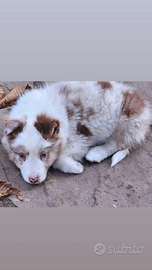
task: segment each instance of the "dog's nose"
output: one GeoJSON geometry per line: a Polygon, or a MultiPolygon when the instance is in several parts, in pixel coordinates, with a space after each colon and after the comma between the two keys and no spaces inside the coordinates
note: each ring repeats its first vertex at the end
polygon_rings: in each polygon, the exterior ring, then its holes
{"type": "Polygon", "coordinates": [[[32,183],[37,183],[39,179],[39,177],[37,176],[35,177],[29,177],[29,181],[32,183]]]}

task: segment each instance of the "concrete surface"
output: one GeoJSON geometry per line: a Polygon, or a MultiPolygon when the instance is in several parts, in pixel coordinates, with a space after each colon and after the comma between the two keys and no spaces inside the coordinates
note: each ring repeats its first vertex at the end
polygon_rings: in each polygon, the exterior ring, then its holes
{"type": "MultiPolygon", "coordinates": [[[[91,163],[85,161],[84,168],[85,166],[84,172],[80,175],[73,175],[65,174],[52,168],[49,169],[47,180],[38,186],[28,184],[23,180],[19,170],[8,158],[7,154],[0,143],[0,180],[11,182],[13,187],[18,188],[25,202],[20,201],[13,195],[1,199],[0,206],[8,207],[67,207],[71,206],[76,207],[145,207],[152,206],[152,127],[151,130],[147,137],[146,142],[113,168],[110,167],[111,159],[109,158],[99,164],[91,163]]],[[[134,85],[142,95],[146,97],[152,104],[152,82],[124,82],[130,85],[134,85]]],[[[27,83],[33,84],[33,82],[0,82],[0,87],[4,89],[6,93],[13,87],[27,83]]],[[[3,120],[5,116],[9,111],[9,107],[0,109],[0,140],[2,139],[4,124],[3,120]]]]}

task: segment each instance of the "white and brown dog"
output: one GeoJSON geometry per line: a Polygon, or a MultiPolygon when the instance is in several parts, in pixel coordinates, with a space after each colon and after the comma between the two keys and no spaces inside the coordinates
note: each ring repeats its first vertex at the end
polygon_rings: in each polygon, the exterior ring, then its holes
{"type": "Polygon", "coordinates": [[[149,128],[152,117],[150,105],[137,94],[133,89],[121,83],[113,82],[96,82],[58,82],[48,85],[44,88],[31,90],[23,94],[12,108],[8,118],[6,120],[4,134],[2,141],[9,154],[9,158],[13,161],[20,170],[25,181],[29,183],[40,184],[46,177],[47,171],[51,165],[56,168],[66,173],[71,173],[78,174],[83,172],[83,167],[81,163],[83,157],[92,162],[100,162],[109,156],[113,155],[112,160],[112,166],[116,164],[126,156],[130,149],[143,141],[149,128]]]}

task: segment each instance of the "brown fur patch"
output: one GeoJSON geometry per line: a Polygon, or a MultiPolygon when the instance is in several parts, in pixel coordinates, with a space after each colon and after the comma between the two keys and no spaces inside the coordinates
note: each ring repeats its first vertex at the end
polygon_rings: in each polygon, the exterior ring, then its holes
{"type": "Polygon", "coordinates": [[[88,128],[84,125],[83,125],[79,122],[77,125],[77,132],[78,134],[82,134],[86,136],[92,136],[92,134],[88,128]]]}
{"type": "Polygon", "coordinates": [[[66,95],[66,98],[69,94],[70,92],[71,94],[71,90],[68,86],[64,86],[60,91],[66,95]]]}
{"type": "Polygon", "coordinates": [[[88,118],[91,116],[93,116],[95,114],[95,110],[94,109],[90,107],[90,108],[87,109],[86,114],[88,118]]]}
{"type": "Polygon", "coordinates": [[[27,152],[24,146],[20,145],[21,146],[15,147],[10,146],[11,150],[16,154],[24,153],[25,155],[29,155],[29,152],[27,152]]]}
{"type": "Polygon", "coordinates": [[[75,105],[73,106],[78,107],[82,107],[82,105],[80,97],[72,103],[75,105]]]}
{"type": "Polygon", "coordinates": [[[9,156],[10,160],[14,162],[19,169],[22,164],[23,164],[24,160],[19,158],[19,155],[12,151],[10,153],[9,151],[9,156]]]}
{"type": "Polygon", "coordinates": [[[19,133],[22,132],[23,129],[25,125],[25,123],[15,120],[8,120],[5,125],[6,128],[9,128],[13,130],[6,136],[8,136],[8,140],[12,140],[16,138],[19,133]]]}
{"type": "Polygon", "coordinates": [[[57,120],[53,119],[49,117],[44,113],[45,114],[42,114],[38,115],[35,123],[34,124],[35,128],[39,131],[44,139],[47,140],[53,137],[54,138],[57,133],[58,135],[60,124],[61,123],[57,120]]]}
{"type": "Polygon", "coordinates": [[[13,147],[10,143],[10,148],[11,152],[10,150],[9,155],[10,160],[14,162],[16,165],[16,166],[20,168],[20,167],[26,159],[26,155],[27,156],[29,155],[29,151],[28,153],[25,148],[22,146],[21,145],[17,147],[13,147]],[[25,155],[25,159],[22,159],[20,156],[20,154],[24,154],[25,155]]]}
{"type": "Polygon", "coordinates": [[[74,110],[68,107],[67,106],[68,119],[72,118],[74,114],[74,110]]]}
{"type": "Polygon", "coordinates": [[[74,101],[73,104],[75,107],[79,109],[79,114],[82,119],[83,117],[83,116],[85,108],[84,108],[82,103],[80,97],[74,101]]]}
{"type": "Polygon", "coordinates": [[[128,117],[132,116],[133,115],[140,115],[143,111],[145,107],[145,103],[143,99],[135,92],[136,93],[132,93],[126,92],[124,95],[124,102],[123,107],[122,109],[124,114],[128,117]]]}
{"type": "Polygon", "coordinates": [[[57,145],[57,147],[55,143],[53,146],[45,148],[46,149],[41,149],[43,150],[39,152],[39,154],[44,153],[46,154],[46,157],[41,159],[43,160],[45,164],[45,168],[47,169],[51,166],[53,161],[60,155],[61,151],[61,144],[61,143],[57,145]]]}
{"type": "Polygon", "coordinates": [[[102,88],[103,89],[107,89],[112,88],[112,84],[110,82],[106,81],[98,81],[98,84],[100,84],[102,88]]]}

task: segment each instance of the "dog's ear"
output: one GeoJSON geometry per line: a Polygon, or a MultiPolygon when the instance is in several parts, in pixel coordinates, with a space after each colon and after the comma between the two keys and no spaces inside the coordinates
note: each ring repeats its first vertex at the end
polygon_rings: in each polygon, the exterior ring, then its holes
{"type": "Polygon", "coordinates": [[[59,121],[46,116],[46,114],[40,114],[42,115],[38,115],[36,121],[34,125],[37,130],[41,133],[42,137],[46,140],[48,140],[52,138],[55,138],[59,131],[59,127],[60,125],[59,121]]]}
{"type": "Polygon", "coordinates": [[[10,138],[8,139],[15,139],[15,138],[18,134],[18,133],[22,132],[24,125],[25,127],[25,123],[23,123],[23,122],[19,120],[15,120],[7,118],[5,120],[5,131],[4,129],[5,135],[6,135],[10,138]]]}

